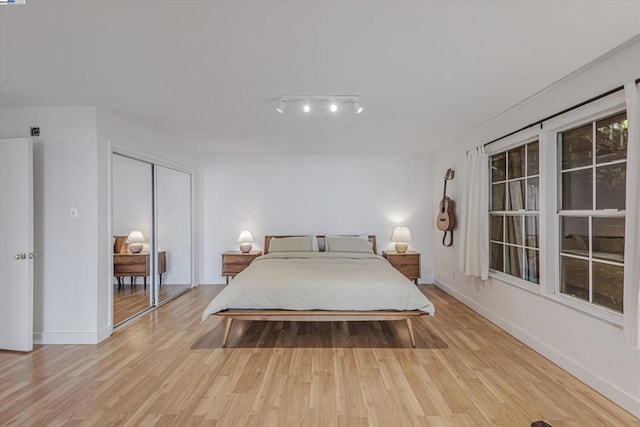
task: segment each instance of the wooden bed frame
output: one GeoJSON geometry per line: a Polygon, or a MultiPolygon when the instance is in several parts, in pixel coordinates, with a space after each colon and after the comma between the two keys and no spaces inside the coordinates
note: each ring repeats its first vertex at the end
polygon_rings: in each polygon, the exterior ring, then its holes
{"type": "MultiPolygon", "coordinates": [[[[380,321],[405,320],[409,333],[412,346],[416,347],[412,321],[414,317],[428,314],[417,310],[405,311],[340,311],[318,310],[278,310],[272,309],[268,310],[256,309],[229,309],[215,314],[226,319],[222,346],[226,347],[228,338],[234,319],[243,320],[266,321],[380,321]]],[[[295,237],[301,236],[279,236],[265,236],[264,254],[268,254],[269,244],[272,238],[295,237]]],[[[325,249],[325,236],[317,236],[319,249],[322,253],[325,249]]],[[[373,252],[377,253],[375,235],[369,235],[368,239],[372,244],[373,252]]]]}

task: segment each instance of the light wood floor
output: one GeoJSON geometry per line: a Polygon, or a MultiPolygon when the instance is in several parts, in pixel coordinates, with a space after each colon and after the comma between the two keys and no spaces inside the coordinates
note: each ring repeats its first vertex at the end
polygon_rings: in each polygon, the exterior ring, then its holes
{"type": "Polygon", "coordinates": [[[638,420],[533,351],[433,286],[421,286],[436,307],[438,315],[415,320],[417,349],[412,349],[404,322],[275,323],[236,321],[229,340],[230,348],[220,348],[224,324],[214,316],[201,325],[199,316],[219,287],[201,286],[129,325],[99,345],[41,345],[28,355],[0,351],[0,425],[116,425],[315,426],[347,425],[364,426],[529,426],[532,420],[545,419],[554,426],[639,426],[638,420]]]}
{"type": "MultiPolygon", "coordinates": [[[[114,285],[114,311],[113,318],[116,325],[132,316],[149,307],[150,303],[150,285],[146,290],[138,278],[138,283],[132,287],[129,283],[128,277],[125,284],[119,290],[117,285],[114,285]]],[[[162,301],[171,297],[189,288],[189,285],[175,285],[165,284],[160,287],[159,299],[162,301]]]]}

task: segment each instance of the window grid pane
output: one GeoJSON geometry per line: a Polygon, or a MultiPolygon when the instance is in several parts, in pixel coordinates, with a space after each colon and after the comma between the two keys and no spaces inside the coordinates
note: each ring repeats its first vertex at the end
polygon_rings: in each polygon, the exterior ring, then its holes
{"type": "Polygon", "coordinates": [[[624,214],[613,217],[603,216],[602,211],[611,209],[620,211],[625,209],[627,128],[626,113],[620,113],[613,116],[588,123],[561,133],[558,139],[561,170],[560,197],[562,210],[569,212],[559,213],[561,273],[558,292],[622,313],[622,290],[624,263],[624,214]],[[568,216],[571,210],[587,211],[584,216],[568,216]]]}
{"type": "Polygon", "coordinates": [[[538,217],[537,213],[525,213],[525,211],[537,211],[539,207],[539,167],[538,162],[539,142],[534,142],[491,156],[490,161],[491,174],[490,239],[490,268],[536,284],[540,283],[539,278],[538,217]]]}

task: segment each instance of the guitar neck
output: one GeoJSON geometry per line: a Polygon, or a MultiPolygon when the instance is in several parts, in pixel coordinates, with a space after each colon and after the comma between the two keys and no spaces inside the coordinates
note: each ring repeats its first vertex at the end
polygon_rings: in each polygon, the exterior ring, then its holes
{"type": "Polygon", "coordinates": [[[446,190],[447,184],[447,180],[445,177],[444,184],[443,195],[442,199],[444,200],[446,197],[446,190]]]}

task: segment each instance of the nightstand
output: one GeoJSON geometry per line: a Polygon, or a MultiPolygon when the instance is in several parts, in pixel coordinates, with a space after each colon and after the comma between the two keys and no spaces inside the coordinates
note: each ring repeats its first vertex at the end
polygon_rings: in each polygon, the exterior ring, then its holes
{"type": "Polygon", "coordinates": [[[262,255],[262,251],[252,251],[248,253],[243,253],[239,251],[229,251],[222,254],[222,276],[226,278],[226,283],[229,284],[229,277],[233,277],[244,270],[254,259],[262,255]]]}
{"type": "Polygon", "coordinates": [[[383,251],[383,257],[389,261],[393,267],[399,271],[409,279],[413,281],[417,284],[420,276],[420,253],[410,250],[405,253],[399,253],[395,251],[383,251]]]}

